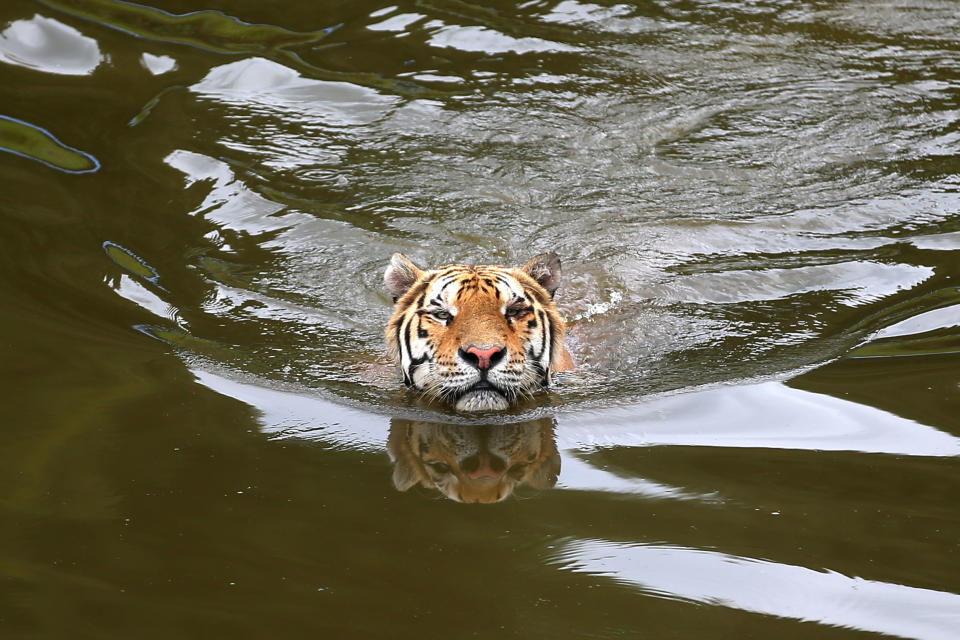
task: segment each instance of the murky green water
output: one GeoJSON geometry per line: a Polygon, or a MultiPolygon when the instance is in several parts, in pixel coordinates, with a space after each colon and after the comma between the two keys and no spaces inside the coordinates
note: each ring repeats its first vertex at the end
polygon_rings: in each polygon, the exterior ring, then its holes
{"type": "Polygon", "coordinates": [[[15,638],[327,637],[850,638],[874,635],[931,640],[960,638],[960,16],[953,1],[591,3],[571,0],[507,3],[158,0],[150,7],[111,0],[5,0],[0,11],[0,149],[0,297],[0,352],[8,417],[0,440],[0,636],[15,638]],[[528,406],[483,421],[420,405],[403,391],[381,355],[390,302],[379,281],[394,250],[426,265],[454,261],[517,264],[544,250],[562,255],[566,280],[558,296],[578,368],[528,406]],[[502,475],[497,485],[448,480],[477,464],[502,475]],[[424,460],[445,474],[439,491],[418,485],[424,460]],[[444,496],[501,503],[461,505],[444,496]]]}

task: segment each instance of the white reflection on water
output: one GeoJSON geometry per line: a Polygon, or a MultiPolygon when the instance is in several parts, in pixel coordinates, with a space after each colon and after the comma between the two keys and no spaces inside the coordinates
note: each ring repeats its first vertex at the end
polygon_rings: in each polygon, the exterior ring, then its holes
{"type": "Polygon", "coordinates": [[[378,31],[404,31],[407,27],[416,22],[427,17],[426,15],[415,13],[405,13],[393,16],[378,23],[368,25],[367,29],[378,31]]]}
{"type": "Polygon", "coordinates": [[[591,3],[583,3],[572,0],[563,0],[551,9],[550,13],[544,15],[540,18],[543,22],[575,25],[624,34],[632,34],[657,31],[665,29],[665,22],[642,16],[627,17],[634,11],[628,4],[618,4],[607,7],[591,3]]]}
{"type": "MultiPolygon", "coordinates": [[[[264,387],[254,383],[241,382],[201,369],[192,369],[199,382],[212,390],[250,405],[260,413],[262,431],[277,439],[295,438],[323,443],[331,448],[376,451],[385,451],[389,430],[389,418],[340,405],[305,391],[300,393],[264,387]]],[[[576,490],[603,491],[641,495],[648,497],[716,501],[716,497],[687,491],[639,478],[623,478],[592,465],[588,461],[579,459],[570,451],[561,451],[562,465],[560,488],[576,490]]]]}
{"type": "Polygon", "coordinates": [[[82,34],[76,29],[51,18],[36,15],[32,18],[14,21],[0,34],[0,61],[44,72],[65,75],[90,75],[104,59],[95,40],[82,34]]]}
{"type": "Polygon", "coordinates": [[[709,494],[694,492],[640,478],[617,475],[595,466],[588,461],[580,457],[580,453],[571,449],[561,449],[562,471],[556,487],[562,489],[611,493],[630,494],[652,498],[682,500],[695,500],[703,502],[721,502],[722,498],[717,494],[709,494]]]}
{"type": "Polygon", "coordinates": [[[659,398],[639,404],[587,414],[582,413],[558,417],[559,448],[672,445],[840,451],[928,456],[960,456],[960,439],[939,430],[873,407],[833,397],[792,388],[777,381],[720,388],[659,398]]]}
{"type": "MultiPolygon", "coordinates": [[[[960,456],[960,438],[868,406],[795,389],[773,382],[682,394],[616,410],[557,416],[556,442],[563,461],[557,488],[632,494],[660,498],[717,501],[721,497],[692,492],[639,478],[618,476],[592,464],[579,454],[601,448],[654,446],[659,445],[797,449],[802,450],[839,450],[907,455],[938,456],[960,456]]],[[[261,381],[241,382],[197,367],[193,371],[201,385],[255,407],[261,415],[261,431],[276,438],[295,438],[324,443],[336,449],[384,450],[389,430],[389,418],[332,402],[310,390],[289,391],[262,386],[261,381]]]]}
{"type": "MultiPolygon", "coordinates": [[[[777,382],[741,385],[658,398],[641,404],[589,413],[581,412],[556,415],[558,448],[569,453],[615,447],[633,447],[665,445],[764,448],[821,451],[848,451],[941,457],[960,456],[960,438],[882,410],[833,397],[791,388],[777,382]]],[[[383,417],[329,401],[308,390],[297,392],[264,387],[258,379],[245,384],[205,370],[195,369],[199,383],[256,407],[264,414],[262,429],[268,433],[334,442],[345,448],[382,448],[388,431],[383,417]]],[[[565,468],[560,481],[600,488],[595,478],[578,483],[565,468]]],[[[443,416],[428,416],[424,419],[443,421],[443,416]]]]}
{"type": "Polygon", "coordinates": [[[114,289],[117,294],[162,318],[177,320],[177,309],[170,305],[145,286],[127,274],[122,274],[119,279],[114,289]]]}
{"type": "Polygon", "coordinates": [[[318,121],[331,126],[351,126],[368,124],[380,118],[400,100],[396,97],[383,95],[371,89],[346,82],[323,81],[305,78],[294,70],[263,58],[250,58],[213,68],[201,81],[189,87],[192,92],[230,104],[265,107],[283,113],[285,118],[308,122],[318,121]]]}
{"type": "Polygon", "coordinates": [[[911,244],[920,249],[925,250],[955,251],[960,250],[960,232],[938,234],[917,236],[910,240],[911,244]]]}
{"type": "Polygon", "coordinates": [[[871,336],[873,340],[918,334],[945,328],[960,327],[960,304],[919,314],[897,323],[886,327],[871,336]]]}
{"type": "Polygon", "coordinates": [[[266,433],[281,439],[292,437],[331,444],[338,448],[373,451],[385,450],[389,429],[388,421],[385,417],[336,404],[320,396],[268,388],[252,382],[240,382],[212,372],[196,368],[191,370],[199,383],[220,394],[237,399],[257,409],[261,415],[261,428],[266,433]]]}
{"type": "Polygon", "coordinates": [[[185,174],[187,186],[202,181],[208,181],[212,183],[211,189],[199,207],[191,213],[195,215],[200,214],[223,226],[255,235],[267,231],[280,229],[290,225],[290,220],[270,217],[285,207],[269,200],[250,189],[241,181],[237,180],[233,172],[226,163],[200,154],[179,149],[170,153],[163,161],[171,167],[179,170],[185,174]]]}
{"type": "MultiPolygon", "coordinates": [[[[512,52],[516,53],[573,52],[580,51],[579,47],[550,41],[534,37],[515,38],[481,26],[444,25],[437,29],[427,43],[438,48],[453,48],[467,52],[482,52],[492,55],[503,54],[512,52]]],[[[429,26],[437,26],[442,21],[435,21],[429,26]]]]}
{"type": "Polygon", "coordinates": [[[141,57],[141,63],[152,75],[161,75],[176,69],[177,65],[176,60],[169,56],[163,55],[155,55],[144,52],[141,57]]]}
{"type": "Polygon", "coordinates": [[[773,616],[795,619],[919,640],[955,640],[960,626],[960,595],[846,576],[835,572],[820,572],[803,567],[689,548],[615,543],[607,541],[585,540],[567,543],[554,561],[571,571],[609,577],[656,596],[721,606],[773,616]]]}
{"type": "Polygon", "coordinates": [[[854,306],[882,298],[919,285],[934,274],[932,267],[901,264],[885,264],[868,261],[852,261],[843,263],[780,269],[729,271],[721,273],[698,274],[677,278],[665,285],[649,288],[652,295],[670,301],[724,304],[751,301],[775,300],[798,294],[820,291],[840,291],[847,295],[839,301],[850,306],[854,306]]]}

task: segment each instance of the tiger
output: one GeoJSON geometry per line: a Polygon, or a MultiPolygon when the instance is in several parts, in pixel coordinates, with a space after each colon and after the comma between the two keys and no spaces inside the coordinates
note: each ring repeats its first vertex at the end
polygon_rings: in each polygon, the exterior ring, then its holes
{"type": "Polygon", "coordinates": [[[404,383],[427,398],[448,403],[457,411],[470,412],[503,410],[551,383],[554,373],[573,370],[573,361],[565,345],[565,324],[553,301],[561,279],[561,261],[554,252],[536,256],[520,268],[491,265],[451,264],[428,270],[421,269],[401,253],[394,253],[384,273],[384,283],[394,302],[394,309],[385,331],[389,355],[399,368],[404,383]]]}
{"type": "Polygon", "coordinates": [[[555,487],[561,467],[561,459],[554,437],[554,421],[548,417],[534,421],[513,424],[486,426],[445,424],[394,419],[391,424],[387,447],[393,465],[393,484],[397,490],[406,491],[417,484],[437,490],[451,500],[466,503],[493,503],[502,501],[512,494],[515,488],[525,484],[540,490],[555,487]]]}

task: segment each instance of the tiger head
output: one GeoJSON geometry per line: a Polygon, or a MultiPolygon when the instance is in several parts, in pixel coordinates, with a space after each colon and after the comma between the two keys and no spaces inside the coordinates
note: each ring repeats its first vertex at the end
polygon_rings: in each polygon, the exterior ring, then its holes
{"type": "Polygon", "coordinates": [[[550,383],[553,372],[572,369],[572,362],[564,344],[564,323],[553,302],[553,296],[560,283],[561,267],[559,258],[553,253],[537,256],[521,268],[456,264],[423,271],[400,253],[395,253],[384,275],[385,285],[395,301],[395,307],[386,331],[386,339],[391,355],[400,368],[405,384],[429,397],[444,400],[460,411],[503,410],[519,399],[550,383]]]}
{"type": "Polygon", "coordinates": [[[393,419],[388,442],[388,452],[394,464],[393,475],[394,486],[401,491],[406,491],[417,484],[437,490],[454,501],[469,503],[494,503],[506,499],[518,486],[527,485],[537,489],[549,489],[556,485],[561,466],[561,459],[554,438],[554,424],[552,419],[544,419],[516,424],[485,426],[442,424],[393,419]]]}

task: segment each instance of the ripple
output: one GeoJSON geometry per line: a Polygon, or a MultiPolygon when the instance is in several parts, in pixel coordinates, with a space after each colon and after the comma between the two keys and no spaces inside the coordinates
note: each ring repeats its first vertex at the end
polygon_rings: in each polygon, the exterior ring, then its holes
{"type": "Polygon", "coordinates": [[[381,118],[399,100],[390,96],[385,96],[371,89],[345,82],[322,81],[306,78],[293,69],[262,58],[251,58],[213,68],[202,80],[190,87],[194,93],[228,103],[255,108],[260,107],[281,111],[285,117],[311,122],[318,120],[324,123],[341,127],[369,124],[381,118]]]}
{"type": "Polygon", "coordinates": [[[99,161],[92,155],[64,144],[47,131],[35,125],[16,119],[0,115],[0,151],[4,151],[35,160],[50,167],[69,173],[87,173],[96,172],[100,167],[99,161]]]}
{"type": "Polygon", "coordinates": [[[842,303],[849,305],[864,304],[916,286],[930,278],[934,272],[933,268],[899,264],[891,265],[859,261],[827,265],[779,269],[735,271],[687,276],[674,279],[667,284],[649,289],[650,294],[668,301],[725,304],[781,299],[790,296],[818,291],[832,291],[843,293],[842,303]]]}
{"type": "Polygon", "coordinates": [[[642,16],[631,16],[635,9],[625,4],[617,4],[606,6],[572,0],[562,0],[547,13],[540,18],[543,22],[584,26],[600,30],[624,34],[636,34],[656,32],[668,27],[666,22],[642,16]]]}
{"type": "Polygon", "coordinates": [[[147,39],[182,44],[223,53],[255,53],[317,42],[330,34],[335,28],[306,32],[297,32],[272,25],[248,23],[218,11],[208,10],[196,11],[178,15],[156,8],[130,2],[120,2],[113,0],[41,0],[45,5],[85,19],[147,39]]]}
{"type": "Polygon", "coordinates": [[[427,44],[440,48],[452,48],[467,52],[480,52],[492,55],[508,53],[525,54],[529,53],[570,52],[580,51],[579,47],[532,37],[515,38],[495,31],[487,27],[447,25],[436,29],[427,44]]]}
{"type": "MultiPolygon", "coordinates": [[[[272,337],[250,351],[252,370],[276,365],[275,379],[322,385],[354,375],[315,345],[321,339],[337,341],[343,359],[374,359],[383,352],[381,330],[390,309],[379,282],[385,259],[399,250],[425,265],[464,262],[519,264],[537,252],[557,251],[564,259],[566,279],[556,300],[572,325],[569,338],[581,369],[561,379],[551,400],[564,409],[636,402],[651,394],[732,380],[778,377],[844,355],[884,326],[883,310],[942,286],[955,245],[958,193],[945,159],[955,145],[957,113],[946,81],[908,70],[942,54],[859,40],[809,39],[803,34],[810,17],[745,5],[651,9],[566,1],[526,5],[514,20],[465,3],[457,11],[419,4],[416,12],[392,5],[359,17],[345,32],[401,49],[403,61],[374,83],[352,68],[334,80],[290,58],[251,57],[215,66],[189,90],[205,113],[206,148],[181,147],[166,157],[203,199],[191,212],[211,222],[220,257],[195,262],[207,288],[207,302],[189,310],[243,336],[251,325],[272,337]],[[456,95],[390,88],[397,78],[463,89],[456,95]],[[222,258],[256,275],[238,280],[216,268],[222,258]],[[270,266],[260,269],[260,251],[270,254],[270,266]]],[[[318,52],[314,62],[328,64],[335,56],[361,60],[359,45],[346,38],[341,49],[318,52]]],[[[351,397],[381,394],[357,376],[337,390],[351,397]]]]}
{"type": "Polygon", "coordinates": [[[555,555],[553,562],[568,571],[606,577],[655,596],[730,608],[783,618],[789,618],[919,640],[952,640],[960,623],[960,594],[850,577],[831,571],[817,571],[805,567],[693,548],[621,543],[602,540],[574,540],[567,543],[555,555]]]}

